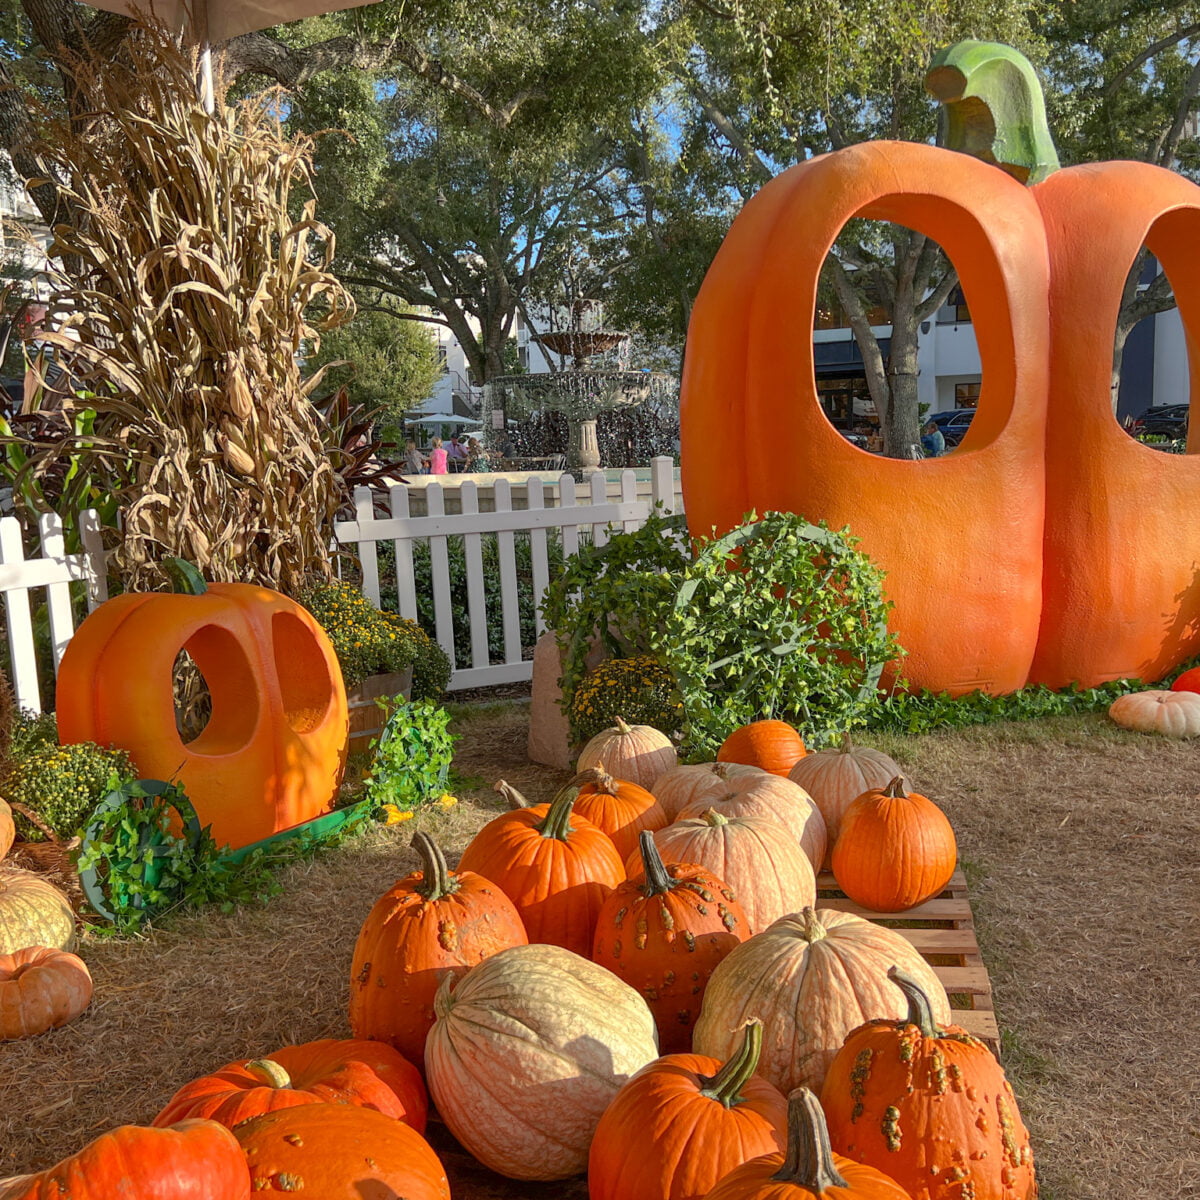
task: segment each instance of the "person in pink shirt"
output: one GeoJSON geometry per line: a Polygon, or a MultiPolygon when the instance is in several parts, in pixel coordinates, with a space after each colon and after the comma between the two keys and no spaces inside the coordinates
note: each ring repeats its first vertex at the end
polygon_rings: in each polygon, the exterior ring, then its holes
{"type": "Polygon", "coordinates": [[[434,475],[447,474],[447,467],[448,453],[444,450],[441,437],[434,437],[432,441],[432,446],[429,457],[429,474],[434,475]]]}

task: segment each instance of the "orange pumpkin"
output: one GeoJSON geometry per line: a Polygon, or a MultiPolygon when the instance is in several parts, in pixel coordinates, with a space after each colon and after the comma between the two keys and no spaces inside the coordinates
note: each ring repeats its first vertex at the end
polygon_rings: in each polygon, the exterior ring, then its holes
{"type": "Polygon", "coordinates": [[[369,1197],[402,1197],[406,1200],[450,1200],[450,1189],[441,1163],[424,1139],[409,1126],[368,1108],[337,1104],[312,1104],[275,1111],[239,1124],[233,1132],[245,1153],[252,1194],[295,1192],[322,1200],[364,1200],[369,1197]]]}
{"type": "Polygon", "coordinates": [[[749,923],[731,888],[709,871],[695,864],[664,865],[651,832],[642,831],[639,848],[642,870],[614,889],[599,913],[591,957],[641,993],[653,1013],[663,1054],[690,1049],[692,1028],[700,1010],[705,986],[714,969],[731,950],[750,935],[749,923]]]}
{"type": "Polygon", "coordinates": [[[724,790],[711,793],[703,799],[692,801],[679,812],[679,819],[698,817],[710,809],[728,817],[760,816],[777,821],[797,840],[816,872],[820,870],[826,854],[827,834],[824,818],[806,791],[790,780],[764,771],[756,775],[747,775],[729,779],[724,790]]]}
{"type": "Polygon", "coordinates": [[[48,947],[31,947],[9,955],[0,955],[0,1040],[34,1036],[69,1023],[86,1009],[92,997],[93,986],[89,971],[81,959],[68,952],[48,947]]]}
{"type": "Polygon", "coordinates": [[[348,709],[340,668],[327,637],[308,612],[280,593],[247,584],[204,583],[190,567],[188,594],[123,594],[103,604],[87,617],[69,642],[60,665],[57,688],[58,729],[62,742],[90,741],[127,750],[143,777],[179,780],[218,844],[239,848],[326,812],[338,789],[348,735],[348,709]],[[179,652],[186,649],[207,681],[212,699],[212,716],[203,731],[185,746],[177,729],[172,686],[173,665],[179,652]]]}
{"type": "MultiPolygon", "coordinates": [[[[459,871],[473,871],[496,884],[512,901],[523,922],[530,942],[557,945],[589,959],[598,915],[610,892],[625,879],[625,868],[609,836],[572,810],[579,789],[569,784],[559,791],[551,803],[516,808],[493,819],[477,833],[460,858],[459,871]]],[[[496,788],[516,795],[510,802],[524,802],[503,780],[496,788]]]]}
{"type": "Polygon", "coordinates": [[[1037,1195],[1031,1144],[1003,1070],[987,1046],[957,1026],[941,1026],[934,1020],[927,996],[918,983],[893,968],[888,975],[905,996],[909,1010],[902,1020],[872,1020],[850,1033],[832,1062],[821,1093],[833,1149],[892,1176],[916,1200],[1021,1200],[1037,1195]]]}
{"type": "Polygon", "coordinates": [[[886,788],[872,790],[857,798],[844,813],[840,835],[832,853],[832,868],[839,885],[853,901],[879,912],[899,912],[926,901],[942,890],[953,875],[957,860],[956,838],[950,823],[939,807],[925,796],[904,791],[903,778],[897,775],[886,788]]]}
{"type": "Polygon", "coordinates": [[[761,720],[741,727],[729,735],[718,750],[717,761],[756,766],[775,775],[787,777],[793,766],[808,753],[797,729],[785,722],[777,720],[761,720]]]}
{"type": "Polygon", "coordinates": [[[652,793],[635,783],[617,779],[605,772],[602,763],[594,768],[581,772],[572,782],[579,785],[579,794],[575,802],[575,812],[608,834],[623,860],[637,850],[640,833],[644,830],[654,831],[669,824],[667,815],[652,793]]]}
{"type": "Polygon", "coordinates": [[[0,859],[4,858],[8,853],[15,839],[15,826],[11,808],[5,800],[0,799],[0,859]]]}
{"type": "Polygon", "coordinates": [[[726,1175],[706,1196],[704,1200],[910,1200],[909,1194],[898,1184],[878,1170],[841,1156],[832,1150],[823,1113],[815,1095],[807,1089],[798,1089],[788,1097],[788,1138],[786,1151],[754,1159],[726,1175]]]}
{"type": "Polygon", "coordinates": [[[825,821],[828,839],[824,865],[828,866],[839,833],[844,812],[856,798],[871,789],[884,787],[903,771],[888,755],[875,750],[854,745],[849,734],[844,734],[839,748],[823,750],[807,756],[796,763],[789,775],[789,779],[805,789],[820,810],[825,821]]]}
{"type": "Polygon", "coordinates": [[[356,1037],[388,1042],[411,1062],[423,1066],[426,1037],[434,1022],[434,998],[441,980],[448,974],[461,974],[487,957],[510,946],[528,944],[526,931],[514,904],[497,884],[469,870],[449,871],[442,851],[426,832],[415,834],[412,844],[422,860],[422,870],[399,879],[374,905],[359,932],[352,959],[349,1020],[356,1037]]]}
{"type": "Polygon", "coordinates": [[[425,1130],[428,1101],[418,1070],[392,1047],[377,1041],[325,1039],[309,1043],[283,1047],[258,1060],[238,1060],[182,1086],[154,1119],[153,1125],[166,1126],[188,1118],[212,1119],[233,1130],[241,1122],[281,1109],[309,1104],[338,1103],[370,1108],[410,1125],[419,1133],[425,1130]]]}
{"type": "Polygon", "coordinates": [[[692,1054],[669,1054],[645,1066],[621,1089],[600,1120],[591,1144],[588,1167],[589,1200],[699,1200],[728,1172],[754,1158],[782,1149],[786,1143],[787,1103],[781,1092],[754,1073],[761,1044],[761,1023],[748,1023],[737,1051],[727,1062],[692,1054]]]}
{"type": "MultiPolygon", "coordinates": [[[[710,808],[700,817],[677,821],[652,835],[660,854],[666,863],[694,863],[702,866],[727,883],[743,906],[751,934],[759,933],[780,916],[815,903],[815,876],[812,865],[792,835],[775,820],[760,816],[728,818],[710,808]]],[[[625,866],[631,875],[640,870],[640,860],[632,855],[625,866]]]]}

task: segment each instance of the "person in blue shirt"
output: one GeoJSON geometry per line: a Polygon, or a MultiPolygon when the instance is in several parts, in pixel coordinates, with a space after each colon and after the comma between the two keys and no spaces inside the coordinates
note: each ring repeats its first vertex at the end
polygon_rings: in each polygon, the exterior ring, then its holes
{"type": "Polygon", "coordinates": [[[922,431],[922,449],[926,458],[937,457],[943,455],[946,449],[944,436],[934,421],[928,421],[922,431]]]}

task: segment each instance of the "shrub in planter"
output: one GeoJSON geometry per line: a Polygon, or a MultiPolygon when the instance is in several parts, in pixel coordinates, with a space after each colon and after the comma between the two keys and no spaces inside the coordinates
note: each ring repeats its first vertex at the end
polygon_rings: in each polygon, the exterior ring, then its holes
{"type": "MultiPolygon", "coordinates": [[[[116,786],[136,778],[137,774],[127,754],[119,750],[107,750],[89,741],[45,748],[15,762],[8,786],[10,800],[33,809],[63,840],[74,836],[103,797],[116,786]]],[[[37,842],[46,840],[43,832],[15,809],[16,830],[26,841],[37,842]]]]}
{"type": "Polygon", "coordinates": [[[388,702],[387,706],[393,709],[385,724],[377,745],[370,775],[366,778],[366,796],[380,807],[390,805],[404,812],[435,799],[446,790],[455,737],[449,731],[450,713],[432,701],[405,702],[398,700],[388,702]]]}
{"type": "Polygon", "coordinates": [[[649,725],[668,735],[677,733],[682,723],[682,706],[670,672],[650,655],[639,655],[628,658],[611,658],[602,662],[580,682],[573,694],[569,715],[573,734],[580,741],[586,741],[613,725],[618,715],[632,725],[649,725]]]}

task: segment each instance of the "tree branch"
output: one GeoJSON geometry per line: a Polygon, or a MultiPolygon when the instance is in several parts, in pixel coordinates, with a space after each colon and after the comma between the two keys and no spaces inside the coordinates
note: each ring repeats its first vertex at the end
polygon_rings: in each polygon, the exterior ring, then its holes
{"type": "Polygon", "coordinates": [[[1104,98],[1111,98],[1120,87],[1135,71],[1164,50],[1190,37],[1200,34],[1200,23],[1196,23],[1174,33],[1152,44],[1145,50],[1136,56],[1111,79],[1102,92],[1104,98]]]}
{"type": "Polygon", "coordinates": [[[1193,110],[1195,100],[1200,91],[1200,59],[1190,73],[1179,101],[1171,127],[1161,136],[1155,148],[1153,160],[1158,165],[1169,168],[1173,165],[1183,134],[1193,110]]]}

